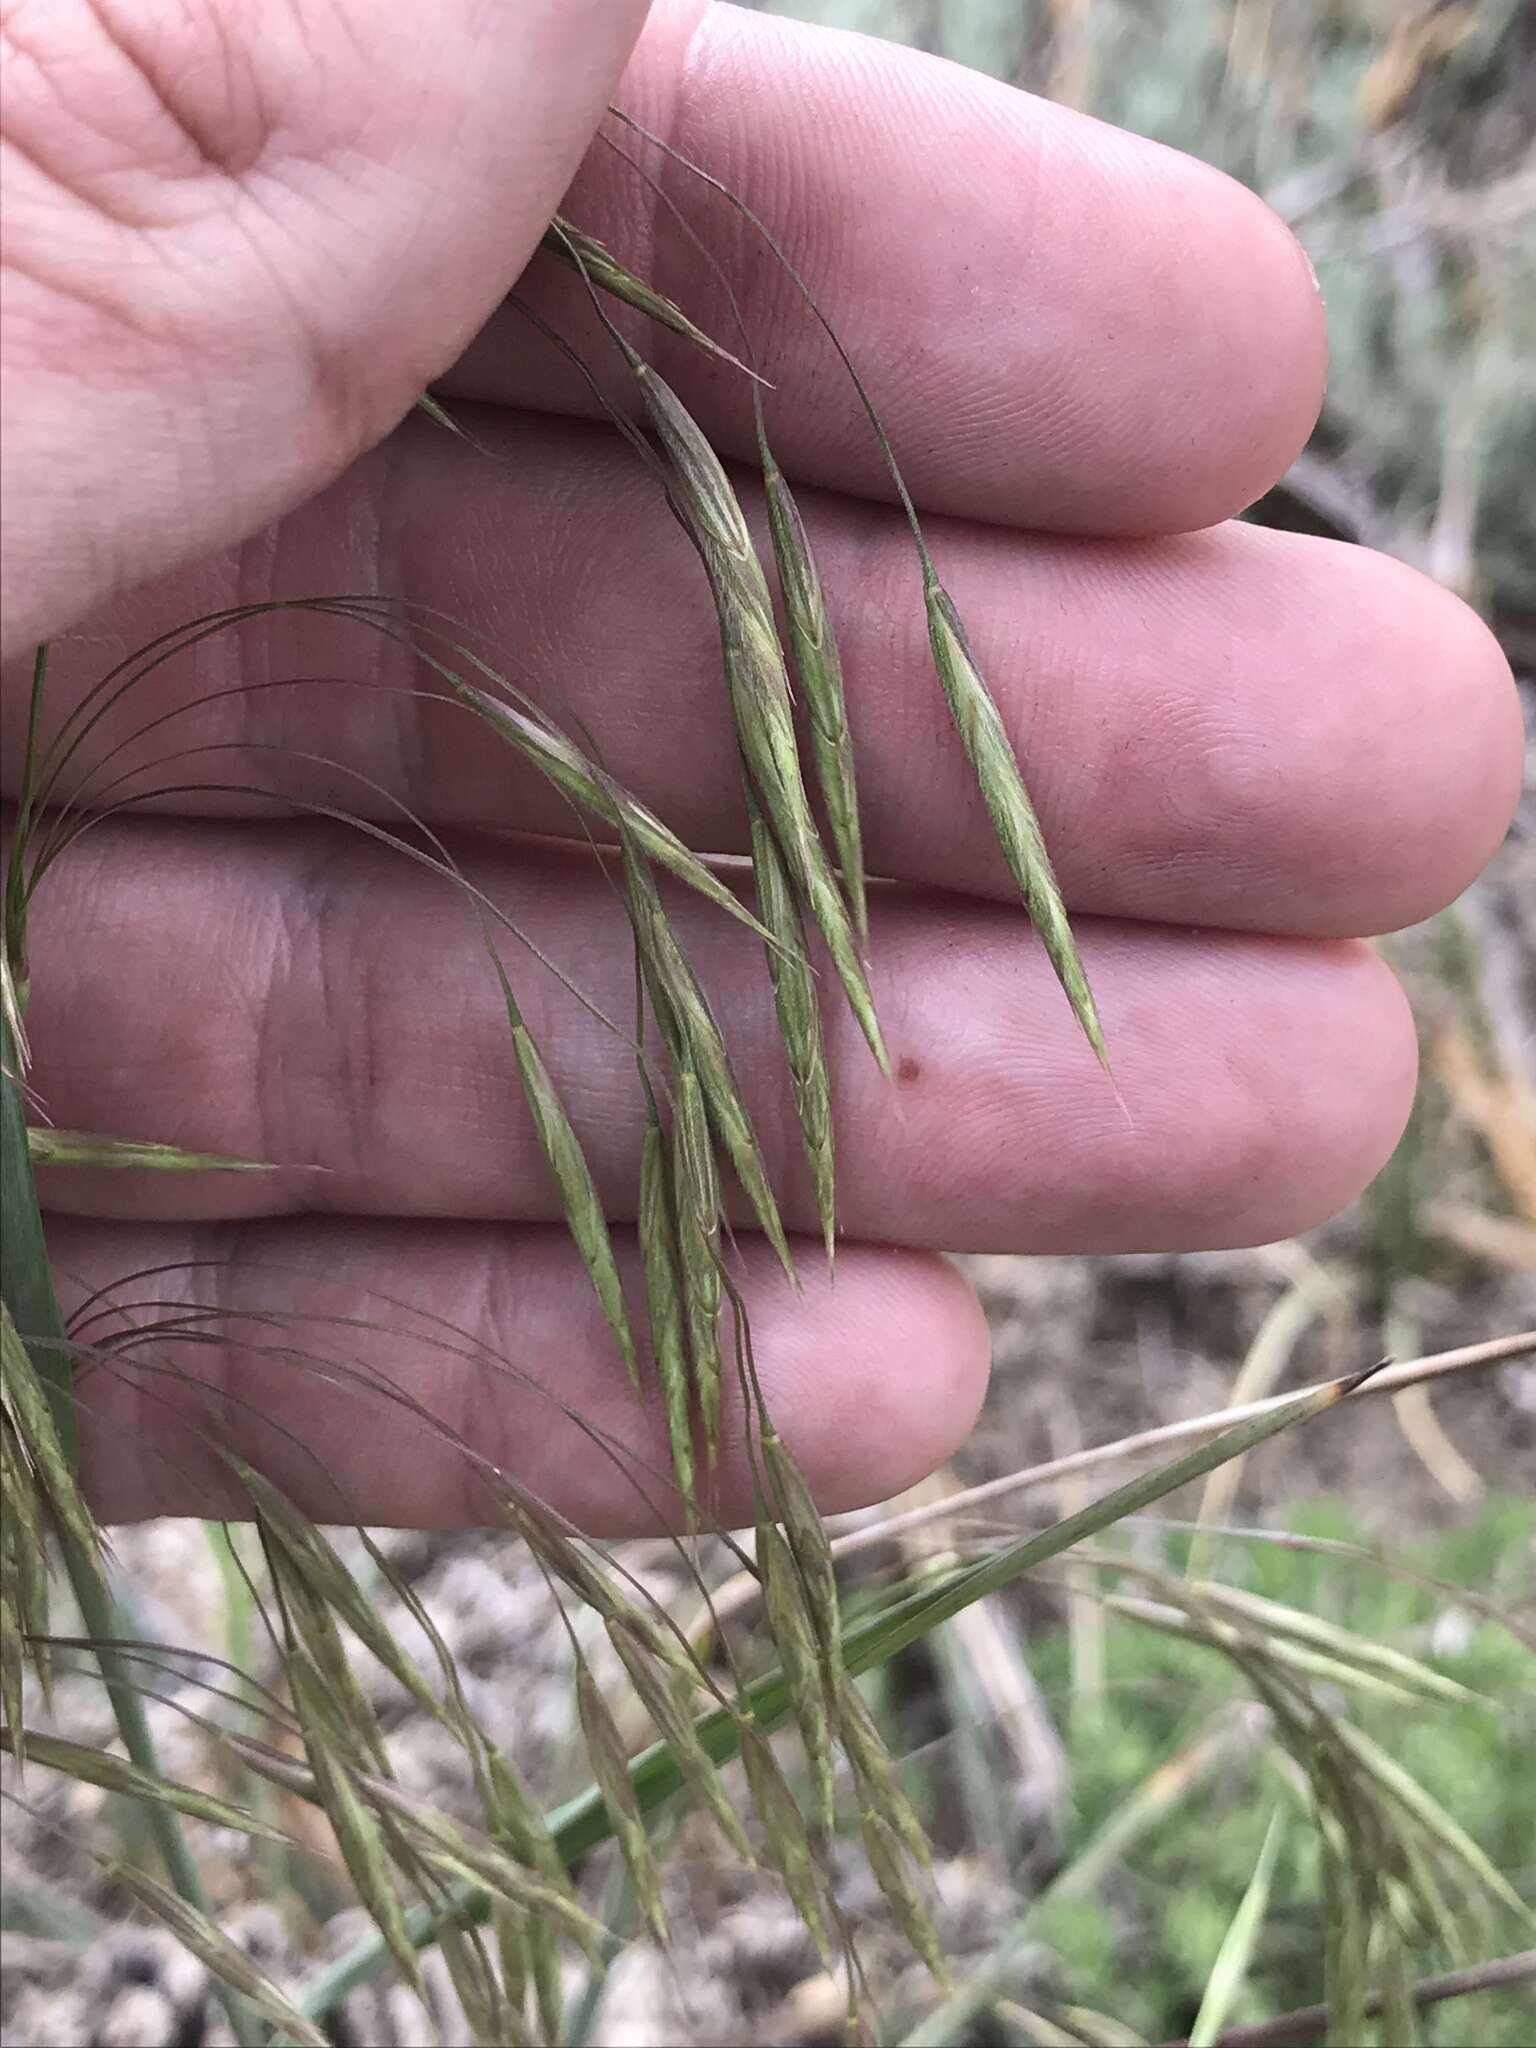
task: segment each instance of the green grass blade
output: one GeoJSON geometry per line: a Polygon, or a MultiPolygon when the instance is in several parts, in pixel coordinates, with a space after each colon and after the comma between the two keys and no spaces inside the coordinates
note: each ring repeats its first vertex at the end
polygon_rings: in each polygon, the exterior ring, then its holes
{"type": "Polygon", "coordinates": [[[1273,1874],[1284,1835],[1284,1809],[1277,1809],[1272,1814],[1250,1882],[1218,1952],[1189,2039],[1189,2048],[1213,2048],[1246,1982],[1257,1942],[1267,1913],[1273,1874]]]}

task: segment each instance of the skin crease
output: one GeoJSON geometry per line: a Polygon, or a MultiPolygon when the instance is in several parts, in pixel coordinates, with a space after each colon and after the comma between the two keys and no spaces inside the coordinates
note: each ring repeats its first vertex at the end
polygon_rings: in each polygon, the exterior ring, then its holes
{"type": "MultiPolygon", "coordinates": [[[[1226,523],[1281,474],[1312,426],[1325,373],[1322,313],[1302,253],[1262,204],[1210,169],[921,56],[720,6],[531,0],[514,17],[456,0],[415,18],[373,0],[140,11],[119,0],[2,0],[4,790],[14,798],[33,642],[52,639],[48,732],[112,662],[179,620],[254,597],[346,590],[402,594],[461,618],[693,844],[726,853],[745,843],[708,594],[648,482],[560,366],[501,303],[574,176],[568,209],[720,334],[730,315],[660,208],[593,128],[612,97],[769,213],[868,377],[1033,785],[1104,1015],[1125,1111],[1099,1078],[1011,894],[925,659],[913,561],[856,409],[783,277],[727,211],[698,216],[741,299],[767,375],[776,450],[801,490],[844,646],[875,890],[870,964],[897,1071],[886,1089],[829,1001],[846,1239],[831,1281],[806,1242],[798,1298],[744,1230],[738,1270],[769,1404],[829,1508],[889,1495],[961,1441],[985,1389],[988,1335],[974,1296],[936,1249],[1074,1250],[1255,1241],[1303,1229],[1350,1198],[1391,1153],[1415,1084],[1412,1020],[1365,937],[1434,912],[1472,879],[1504,831],[1519,785],[1521,731],[1508,667],[1476,618],[1422,577],[1362,552],[1226,523]],[[492,458],[404,414],[432,379],[492,458]]],[[[221,1336],[82,1377],[83,1472],[103,1516],[240,1512],[207,1439],[225,1433],[316,1513],[439,1527],[491,1513],[476,1461],[493,1460],[594,1531],[654,1526],[665,1459],[655,1402],[628,1389],[550,1198],[475,926],[431,879],[343,828],[281,813],[305,802],[412,806],[611,1020],[629,1014],[628,969],[611,883],[560,807],[380,642],[290,618],[222,637],[152,676],[96,735],[101,750],[205,694],[296,677],[332,679],[228,698],[140,741],[109,772],[177,746],[255,745],[195,758],[172,775],[258,783],[268,802],[189,798],[94,827],[47,881],[34,923],[31,1082],[53,1122],[279,1162],[254,1176],[51,1175],[43,1190],[66,1310],[107,1288],[119,1323],[185,1306],[219,1311],[221,1336]],[[294,753],[343,758],[379,786],[371,795],[294,753]]],[[[507,960],[594,1165],[628,1271],[636,1143],[631,1056],[536,960],[507,960]]],[[[682,894],[674,911],[720,1013],[793,1226],[813,1223],[757,948],[682,894]]],[[[725,452],[751,458],[739,379],[649,331],[644,343],[725,452]]],[[[536,258],[525,291],[583,347],[599,352],[579,286],[536,258]]],[[[713,1498],[728,1519],[749,1508],[734,1408],[713,1498]]]]}

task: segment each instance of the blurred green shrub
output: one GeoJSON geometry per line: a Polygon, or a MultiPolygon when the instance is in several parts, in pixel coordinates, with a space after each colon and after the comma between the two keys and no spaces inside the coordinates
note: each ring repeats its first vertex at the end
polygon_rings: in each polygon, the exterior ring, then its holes
{"type": "MultiPolygon", "coordinates": [[[[1536,1658],[1510,1631],[1450,1599],[1359,1563],[1267,1545],[1222,1545],[1221,1578],[1400,1650],[1487,1696],[1492,1706],[1406,1706],[1356,1699],[1349,1711],[1481,1845],[1527,1900],[1536,1894],[1536,1658]]],[[[1038,1931],[1058,1962],[1061,2000],[1095,2006],[1156,2042],[1188,2032],[1219,1949],[1252,1872],[1281,1786],[1258,1754],[1237,1759],[1176,1806],[1089,1898],[1048,1908],[1038,1931]]],[[[1228,1700],[1244,1698],[1244,1681],[1224,1658],[1112,1616],[1107,1625],[1105,1690],[1100,1705],[1066,1719],[1075,1806],[1066,1853],[1071,1857],[1162,1761],[1228,1700]]],[[[1323,1997],[1316,1834],[1293,1823],[1286,1835],[1252,1972],[1231,2024],[1250,2024],[1323,1997]]],[[[1425,1574],[1470,1587],[1528,1615],[1536,1538],[1536,1506],[1505,1498],[1487,1506],[1458,1529],[1396,1560],[1425,1574]]],[[[1527,1995],[1490,1992],[1425,2014],[1424,2040],[1448,2048],[1530,2048],[1533,2012],[1527,1995]]],[[[1031,1665],[1049,1698],[1071,1695],[1071,1652],[1066,1630],[1054,1630],[1031,1644],[1031,1665]]],[[[1288,1527],[1303,1535],[1358,1542],[1358,1530],[1340,1507],[1324,1504],[1287,1513],[1288,1527]]],[[[1413,1964],[1425,1976],[1461,1962],[1426,1943],[1413,1964]]],[[[1171,1532],[1156,1551],[1156,1562],[1182,1565],[1189,1539],[1171,1532]]]]}
{"type": "Polygon", "coordinates": [[[770,10],[911,43],[1057,98],[1213,162],[1262,193],[1289,220],[1314,260],[1329,307],[1334,359],[1328,404],[1306,468],[1293,481],[1328,529],[1346,531],[1424,566],[1526,636],[1536,634],[1536,20],[1530,0],[786,0],[770,10]]]}

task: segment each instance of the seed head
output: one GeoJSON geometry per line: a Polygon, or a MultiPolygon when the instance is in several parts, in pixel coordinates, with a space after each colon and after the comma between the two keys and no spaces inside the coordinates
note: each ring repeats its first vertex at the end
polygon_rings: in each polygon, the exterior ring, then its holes
{"type": "Polygon", "coordinates": [[[979,671],[953,603],[930,571],[925,576],[925,601],[933,658],[956,726],[980,786],[1002,850],[1051,963],[1093,1051],[1104,1066],[1108,1064],[1100,1022],[1041,831],[1012,746],[995,703],[979,671]]]}

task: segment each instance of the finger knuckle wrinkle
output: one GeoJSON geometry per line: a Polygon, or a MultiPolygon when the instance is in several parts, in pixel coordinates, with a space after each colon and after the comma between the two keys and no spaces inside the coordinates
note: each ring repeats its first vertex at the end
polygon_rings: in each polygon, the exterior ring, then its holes
{"type": "Polygon", "coordinates": [[[6,61],[5,144],[51,184],[125,225],[148,229],[184,219],[190,196],[202,205],[207,187],[245,176],[265,153],[273,131],[251,35],[239,35],[218,5],[183,4],[145,9],[125,0],[8,0],[0,14],[0,45],[6,61]]]}

